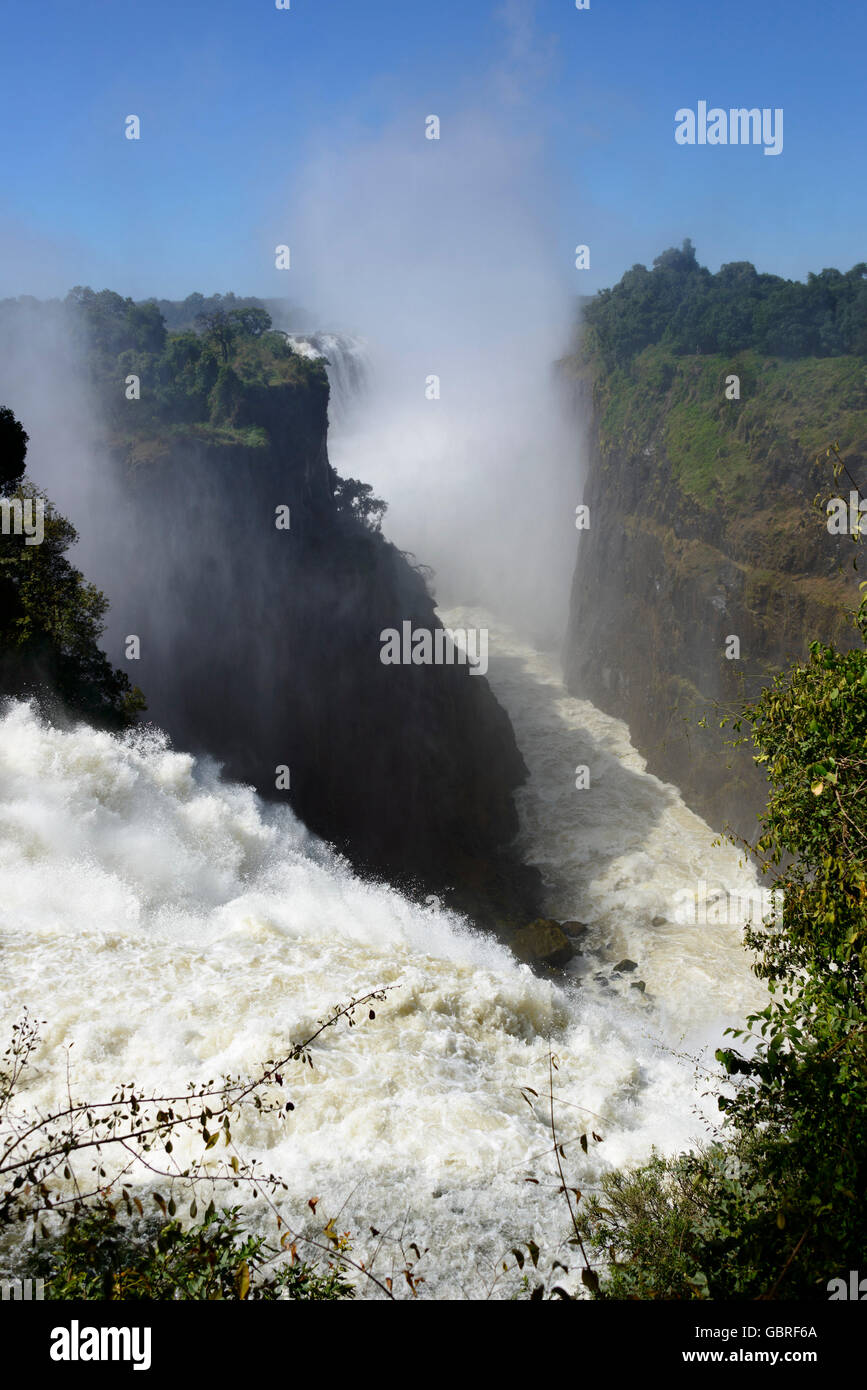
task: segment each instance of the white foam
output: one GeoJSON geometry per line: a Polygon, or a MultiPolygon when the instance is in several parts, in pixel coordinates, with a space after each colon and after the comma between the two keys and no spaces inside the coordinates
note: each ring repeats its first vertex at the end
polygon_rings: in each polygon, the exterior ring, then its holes
{"type": "Polygon", "coordinates": [[[323,1035],[314,1067],[291,1076],[289,1090],[297,1106],[287,1127],[252,1117],[234,1133],[245,1151],[285,1175],[299,1219],[311,1195],[348,1230],[400,1228],[430,1250],[424,1261],[428,1296],[483,1296],[512,1243],[533,1236],[551,1257],[566,1233],[565,1212],[548,1189],[524,1182],[527,1175],[546,1176],[547,1121],[522,1100],[521,1086],[545,1090],[549,1038],[561,1059],[557,1086],[566,1140],[592,1126],[606,1138],[587,1155],[567,1141],[570,1169],[580,1187],[594,1183],[604,1165],[644,1157],[653,1143],[678,1147],[699,1130],[691,1070],[658,1043],[717,1032],[719,1017],[745,1008],[753,988],[739,944],[695,928],[650,929],[648,918],[678,883],[718,863],[710,831],[641,768],[622,727],[565,696],[542,660],[501,640],[491,677],[513,716],[534,777],[522,798],[526,846],[547,861],[554,912],[592,918],[596,933],[637,958],[658,1004],[648,1007],[625,987],[610,999],[590,983],[574,989],[538,979],[500,947],[443,910],[415,906],[387,887],[361,882],[287,810],[265,808],[251,790],[229,785],[154,734],[120,739],[84,728],[68,732],[44,726],[28,707],[14,703],[0,721],[0,961],[3,1033],[25,1005],[47,1022],[26,1099],[45,1108],[63,1101],[70,1042],[74,1090],[92,1100],[108,1097],[119,1080],[169,1089],[228,1071],[247,1072],[308,1033],[333,1004],[377,986],[395,986],[373,1022],[323,1035]],[[568,790],[570,767],[591,745],[607,790],[593,809],[568,790]]]}

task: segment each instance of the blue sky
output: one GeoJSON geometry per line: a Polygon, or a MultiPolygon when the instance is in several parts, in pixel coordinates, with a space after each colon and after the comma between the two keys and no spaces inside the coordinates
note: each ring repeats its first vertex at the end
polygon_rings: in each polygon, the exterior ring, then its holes
{"type": "MultiPolygon", "coordinates": [[[[723,4],[596,0],[582,12],[569,0],[292,0],[290,12],[277,11],[272,0],[150,0],[140,7],[109,0],[47,0],[5,7],[0,115],[0,294],[60,294],[79,282],[142,296],[234,289],[237,293],[293,294],[323,228],[302,206],[310,198],[311,172],[326,157],[338,182],[360,167],[370,169],[369,199],[378,201],[395,139],[422,140],[424,116],[437,112],[452,154],[472,122],[498,134],[490,147],[499,182],[513,178],[512,205],[536,208],[541,225],[538,249],[567,290],[592,291],[689,235],[706,265],[748,258],[761,269],[800,278],[829,264],[845,269],[867,257],[865,230],[865,12],[850,0],[794,5],[788,0],[731,0],[723,4]],[[681,147],[674,142],[674,112],[701,99],[716,105],[784,108],[784,150],[777,158],[751,147],[681,147]],[[273,268],[273,247],[284,240],[293,247],[293,286],[273,268]],[[576,272],[571,249],[580,241],[591,246],[591,271],[576,272]],[[124,117],[141,117],[141,141],[124,139],[124,117]],[[510,149],[527,142],[511,171],[510,149]]],[[[463,190],[469,208],[488,196],[485,182],[463,190]]],[[[363,255],[344,227],[347,255],[363,255]]],[[[385,201],[393,217],[395,188],[385,201]]]]}

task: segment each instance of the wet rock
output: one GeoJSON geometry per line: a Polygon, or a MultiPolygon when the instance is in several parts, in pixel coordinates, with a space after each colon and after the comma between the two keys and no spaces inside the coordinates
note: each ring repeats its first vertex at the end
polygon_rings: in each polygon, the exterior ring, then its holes
{"type": "Polygon", "coordinates": [[[567,936],[574,940],[581,937],[586,934],[589,929],[587,925],[581,922],[569,920],[561,923],[561,929],[567,936]]]}
{"type": "Polygon", "coordinates": [[[651,924],[652,926],[657,927],[664,925],[667,921],[666,917],[658,915],[653,918],[651,924]]]}
{"type": "Polygon", "coordinates": [[[630,988],[638,991],[644,994],[646,987],[646,982],[641,980],[630,983],[630,988]]]}
{"type": "Polygon", "coordinates": [[[630,973],[638,968],[637,963],[627,958],[625,958],[613,967],[612,973],[617,974],[630,973]]]}
{"type": "Polygon", "coordinates": [[[520,960],[532,965],[544,965],[554,967],[562,967],[576,954],[575,947],[558,922],[552,919],[544,919],[540,918],[515,933],[512,942],[513,949],[520,960]]]}

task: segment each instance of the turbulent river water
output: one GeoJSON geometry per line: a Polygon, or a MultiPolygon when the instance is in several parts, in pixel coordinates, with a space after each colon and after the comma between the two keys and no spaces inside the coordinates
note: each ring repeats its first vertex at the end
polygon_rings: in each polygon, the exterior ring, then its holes
{"type": "Polygon", "coordinates": [[[754,887],[754,876],[682,802],[676,790],[647,775],[623,725],[564,692],[554,659],[528,647],[484,613],[448,615],[490,629],[490,681],[512,718],[531,776],[519,799],[524,853],[544,870],[550,914],[588,922],[591,950],[562,982],[539,979],[496,944],[434,904],[420,908],[387,887],[363,883],[285,809],[274,809],[149,733],[119,739],[83,728],[66,732],[46,726],[23,704],[9,707],[0,727],[0,965],[4,1032],[25,1005],[43,1021],[42,1040],[23,1100],[45,1108],[63,1102],[69,1076],[78,1096],[107,1099],[118,1080],[181,1090],[188,1080],[249,1071],[313,1029],[332,1004],[374,987],[394,986],[374,1021],[327,1032],[315,1050],[315,1065],[286,1077],[296,1108],[286,1125],[249,1117],[235,1133],[239,1146],[285,1177],[297,1221],[309,1220],[308,1197],[369,1250],[371,1225],[383,1234],[376,1269],[396,1277],[409,1241],[429,1250],[418,1267],[427,1298],[509,1296],[518,1276],[501,1272],[503,1257],[516,1242],[534,1237],[546,1263],[562,1252],[568,1219],[551,1177],[546,1107],[527,1105],[520,1088],[546,1092],[549,1046],[560,1058],[555,1088],[570,1181],[589,1191],[606,1167],[684,1145],[705,1133],[716,1107],[702,1097],[688,1056],[710,1046],[759,999],[737,925],[679,925],[672,907],[679,890],[695,891],[699,881],[729,891],[754,887]],[[609,968],[624,954],[638,962],[638,974],[612,979],[609,968]],[[604,1138],[584,1154],[575,1137],[593,1129],[604,1138]],[[576,790],[575,767],[590,768],[590,789],[576,790]],[[640,976],[646,996],[628,986],[640,976]]]}

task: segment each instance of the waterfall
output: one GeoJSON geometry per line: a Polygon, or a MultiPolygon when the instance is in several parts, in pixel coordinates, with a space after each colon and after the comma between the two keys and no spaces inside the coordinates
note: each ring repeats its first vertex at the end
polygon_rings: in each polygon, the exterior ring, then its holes
{"type": "MultiPolygon", "coordinates": [[[[250,1071],[311,1031],[332,1005],[374,987],[392,987],[376,1018],[350,1031],[329,1031],[316,1047],[314,1069],[300,1068],[286,1081],[296,1106],[286,1128],[248,1118],[233,1130],[239,1148],[285,1178],[296,1219],[309,1218],[308,1197],[355,1234],[362,1252],[371,1226],[383,1234],[380,1261],[400,1263],[397,1240],[418,1242],[428,1298],[510,1296],[517,1276],[501,1272],[509,1247],[530,1237],[569,1264],[567,1219],[552,1187],[545,1155],[550,1141],[544,1105],[527,1106],[521,1087],[545,1093],[549,1045],[560,1057],[556,1086],[570,1173],[580,1188],[591,1190],[606,1167],[686,1145],[716,1109],[694,1091],[692,1067],[675,1052],[710,1045],[756,1001],[756,989],[735,927],[677,927],[668,908],[674,890],[698,877],[725,885],[747,873],[671,789],[646,774],[623,726],[567,696],[545,658],[493,626],[491,679],[515,723],[532,773],[521,804],[523,841],[546,872],[551,909],[590,921],[590,953],[561,981],[537,978],[499,945],[435,903],[421,908],[387,886],[361,880],[285,808],[264,806],[250,789],[222,782],[216,768],[175,751],[152,729],[117,737],[88,728],[51,728],[24,704],[10,703],[0,721],[0,963],[3,1034],[25,1006],[46,1023],[23,1103],[44,1109],[64,1103],[68,1056],[74,1093],[91,1101],[108,1098],[121,1079],[167,1091],[199,1078],[250,1071]],[[646,997],[610,973],[615,954],[631,952],[648,987],[646,997]],[[586,803],[572,785],[573,763],[590,761],[602,794],[586,803]],[[604,1137],[584,1155],[575,1137],[591,1126],[604,1137]]],[[[253,1203],[247,1216],[266,1230],[268,1214],[253,1203]]],[[[143,1171],[131,1178],[144,1191],[150,1179],[143,1171]]]]}
{"type": "Polygon", "coordinates": [[[370,375],[370,362],[366,341],[362,338],[343,333],[315,332],[310,334],[285,333],[285,337],[293,349],[302,356],[313,359],[325,359],[330,388],[329,424],[332,429],[344,427],[351,415],[352,409],[369,385],[370,375]]]}

